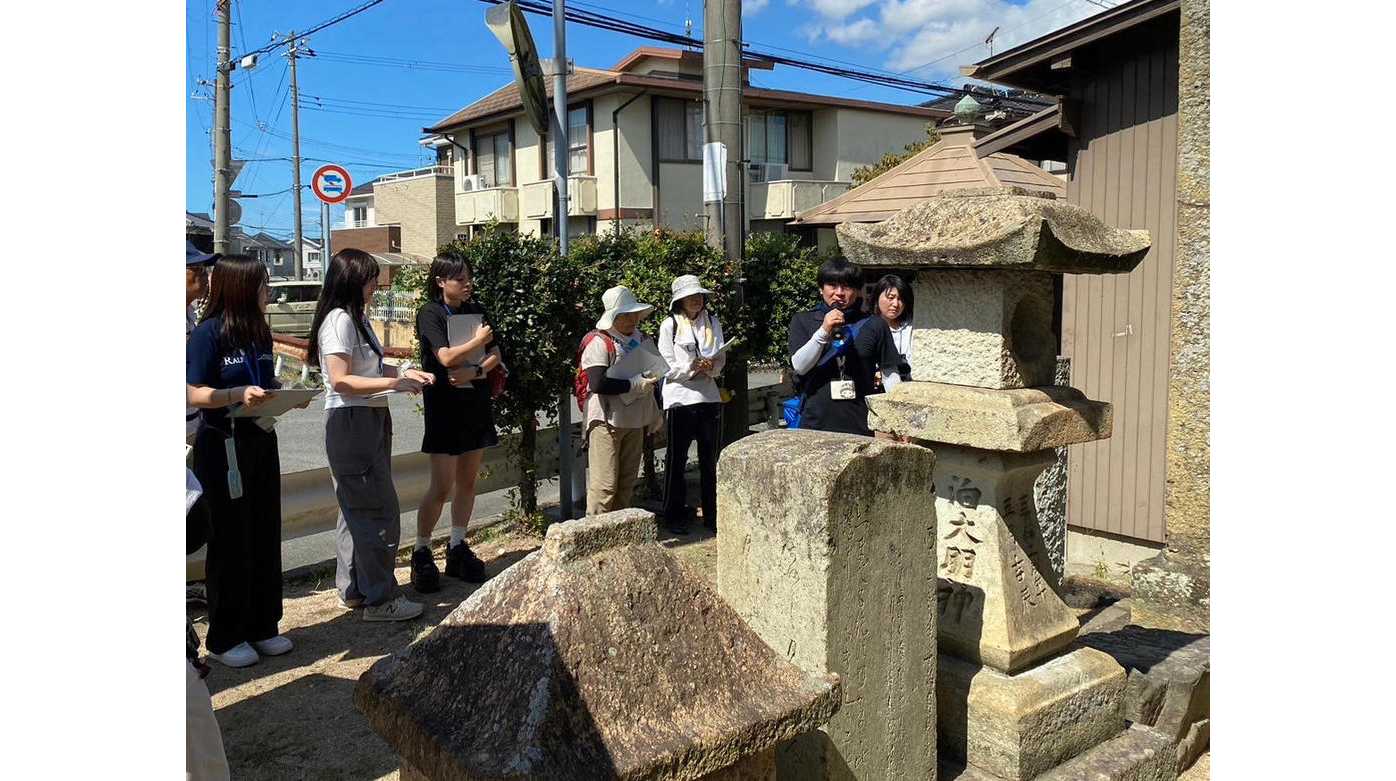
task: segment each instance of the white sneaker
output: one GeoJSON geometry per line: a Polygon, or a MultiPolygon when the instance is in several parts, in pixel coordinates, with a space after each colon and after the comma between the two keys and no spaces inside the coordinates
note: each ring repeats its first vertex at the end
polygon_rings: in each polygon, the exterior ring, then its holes
{"type": "Polygon", "coordinates": [[[398,621],[411,619],[420,616],[423,611],[423,605],[409,600],[404,596],[400,595],[389,602],[374,606],[365,606],[364,611],[364,621],[398,621]]]}
{"type": "Polygon", "coordinates": [[[268,639],[257,641],[252,641],[251,644],[258,654],[265,656],[275,656],[285,654],[291,651],[294,643],[284,636],[279,635],[268,639]]]}
{"type": "Polygon", "coordinates": [[[245,641],[221,654],[209,654],[214,659],[227,667],[238,668],[247,667],[258,662],[260,657],[255,649],[245,641]]]}

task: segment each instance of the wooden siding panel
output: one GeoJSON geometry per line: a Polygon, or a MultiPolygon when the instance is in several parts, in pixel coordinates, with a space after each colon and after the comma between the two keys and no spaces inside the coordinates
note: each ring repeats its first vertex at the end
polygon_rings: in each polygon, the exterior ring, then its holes
{"type": "Polygon", "coordinates": [[[1089,396],[1115,405],[1113,438],[1071,448],[1068,470],[1068,520],[1072,526],[1157,542],[1164,541],[1163,505],[1169,310],[1174,250],[1177,76],[1177,39],[1140,38],[1112,46],[1110,59],[1088,65],[1072,94],[1081,104],[1079,135],[1073,144],[1066,198],[1087,208],[1113,226],[1149,229],[1154,245],[1144,262],[1130,275],[1068,277],[1063,287],[1062,352],[1073,359],[1073,384],[1089,396]]]}

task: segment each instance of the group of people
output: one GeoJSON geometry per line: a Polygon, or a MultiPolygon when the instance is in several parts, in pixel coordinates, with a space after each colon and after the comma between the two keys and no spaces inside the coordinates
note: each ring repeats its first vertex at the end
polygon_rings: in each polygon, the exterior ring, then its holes
{"type": "MultiPolygon", "coordinates": [[[[312,323],[306,361],[319,367],[324,386],[325,448],[337,499],[336,587],[343,607],[362,611],[365,621],[400,621],[421,615],[424,606],[405,597],[393,573],[400,537],[400,507],[391,472],[393,427],[388,398],[394,393],[422,394],[425,424],[421,450],[430,456],[430,482],[418,508],[410,581],[419,594],[439,591],[441,575],[430,548],[431,535],[448,500],[452,506],[444,575],[479,584],[488,577],[484,565],[465,541],[484,449],[498,443],[491,403],[504,388],[507,365],[486,313],[473,296],[473,270],[463,257],[437,257],[428,271],[424,301],[416,316],[420,366],[385,363],[383,346],[366,318],[381,272],[369,253],[345,248],[330,259],[312,323]],[[472,338],[450,344],[450,317],[475,314],[481,321],[472,338]]],[[[203,254],[189,245],[186,260],[186,339],[187,549],[192,554],[205,544],[210,658],[233,668],[292,651],[293,642],[278,631],[282,614],[280,466],[275,417],[254,414],[279,388],[266,312],[270,281],[264,264],[247,256],[203,254]]],[[[588,467],[587,512],[594,515],[630,504],[648,431],[668,430],[663,517],[668,532],[687,535],[691,521],[684,472],[690,445],[697,443],[702,523],[716,530],[716,469],[724,397],[717,383],[727,359],[722,324],[708,304],[712,294],[695,275],[674,278],[667,315],[658,330],[658,346],[638,327],[656,309],[620,285],[602,295],[603,313],[578,346],[576,391],[583,414],[588,467]],[[628,376],[616,368],[635,350],[650,350],[663,360],[628,376]]],[[[862,272],[845,260],[830,260],[819,269],[820,306],[791,318],[788,347],[804,428],[869,435],[865,398],[909,377],[912,289],[896,275],[879,279],[872,308],[861,308],[862,272]]],[[[191,675],[206,675],[191,628],[191,675]]]]}

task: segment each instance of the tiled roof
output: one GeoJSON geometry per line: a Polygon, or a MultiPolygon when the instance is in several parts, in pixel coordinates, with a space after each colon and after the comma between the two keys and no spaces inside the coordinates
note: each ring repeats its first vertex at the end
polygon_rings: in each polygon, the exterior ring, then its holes
{"type": "MultiPolygon", "coordinates": [[[[522,104],[517,84],[512,83],[486,96],[426,129],[428,133],[439,132],[481,118],[507,111],[519,110],[522,104]]],[[[603,84],[614,81],[619,74],[614,72],[577,67],[567,79],[567,91],[569,95],[603,84]]],[[[547,96],[553,95],[552,78],[544,78],[547,96]]]]}

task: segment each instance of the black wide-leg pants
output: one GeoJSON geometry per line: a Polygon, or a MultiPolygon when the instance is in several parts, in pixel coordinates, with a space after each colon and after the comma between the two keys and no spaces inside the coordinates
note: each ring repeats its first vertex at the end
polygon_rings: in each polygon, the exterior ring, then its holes
{"type": "Polygon", "coordinates": [[[682,524],[687,522],[687,500],[684,473],[689,448],[695,440],[698,445],[701,503],[705,523],[712,526],[716,521],[716,468],[721,427],[721,403],[710,402],[691,405],[670,407],[666,412],[666,422],[668,441],[665,459],[665,517],[669,523],[682,524]]]}

